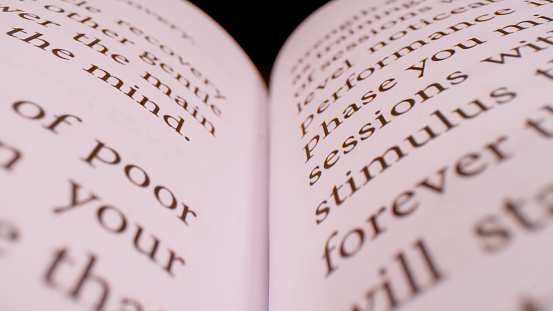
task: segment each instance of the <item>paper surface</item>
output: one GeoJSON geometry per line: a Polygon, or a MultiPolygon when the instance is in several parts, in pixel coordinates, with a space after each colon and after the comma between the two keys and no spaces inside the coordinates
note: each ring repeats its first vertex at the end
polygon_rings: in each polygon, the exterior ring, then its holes
{"type": "Polygon", "coordinates": [[[252,63],[232,39],[204,13],[187,2],[167,1],[160,3],[141,1],[55,1],[4,1],[0,7],[0,71],[2,75],[0,118],[0,275],[1,307],[6,310],[29,310],[44,307],[62,310],[261,310],[267,305],[267,263],[266,184],[258,181],[266,179],[266,89],[252,63]]]}
{"type": "Polygon", "coordinates": [[[551,307],[553,290],[547,276],[552,272],[549,244],[553,233],[551,223],[551,170],[553,115],[549,101],[553,79],[550,32],[553,6],[544,1],[443,1],[334,1],[320,9],[295,31],[280,53],[271,82],[271,204],[270,209],[271,241],[271,310],[455,310],[544,310],[551,307]]]}

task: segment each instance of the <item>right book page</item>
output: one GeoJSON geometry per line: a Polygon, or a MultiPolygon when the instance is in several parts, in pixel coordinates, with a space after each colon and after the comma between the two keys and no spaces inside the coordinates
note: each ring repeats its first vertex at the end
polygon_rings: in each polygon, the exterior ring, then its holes
{"type": "Polygon", "coordinates": [[[271,80],[271,227],[270,310],[330,310],[337,311],[404,310],[547,310],[553,307],[553,253],[550,246],[553,236],[553,77],[553,2],[544,0],[488,0],[484,1],[434,0],[392,1],[331,1],[309,17],[291,36],[279,54],[271,80]]]}

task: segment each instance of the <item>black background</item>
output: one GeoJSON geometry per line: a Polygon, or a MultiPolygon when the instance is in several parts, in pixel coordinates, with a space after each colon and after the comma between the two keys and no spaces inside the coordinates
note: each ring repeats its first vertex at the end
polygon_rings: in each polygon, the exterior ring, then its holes
{"type": "Polygon", "coordinates": [[[272,65],[280,48],[291,33],[305,18],[328,1],[324,0],[268,1],[261,1],[246,3],[235,1],[220,1],[192,0],[190,1],[216,20],[240,45],[250,57],[257,67],[265,80],[268,81],[272,65]]]}

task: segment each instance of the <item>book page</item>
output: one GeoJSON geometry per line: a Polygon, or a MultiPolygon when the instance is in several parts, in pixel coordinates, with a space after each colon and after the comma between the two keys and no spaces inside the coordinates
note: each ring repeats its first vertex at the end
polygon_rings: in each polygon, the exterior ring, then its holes
{"type": "Polygon", "coordinates": [[[270,290],[271,310],[330,310],[335,311],[406,310],[550,310],[553,306],[553,287],[549,276],[553,271],[550,243],[553,236],[551,159],[553,155],[553,107],[550,102],[553,86],[552,44],[553,6],[550,1],[391,0],[387,1],[332,1],[317,11],[295,31],[281,51],[273,72],[271,88],[271,177],[270,222],[271,255],[270,290]]]}
{"type": "Polygon", "coordinates": [[[199,9],[184,1],[153,2],[136,0],[97,1],[50,0],[24,1],[7,0],[0,4],[0,70],[2,77],[0,100],[0,284],[1,310],[263,310],[267,304],[266,148],[266,89],[260,76],[247,56],[225,31],[199,9]]]}

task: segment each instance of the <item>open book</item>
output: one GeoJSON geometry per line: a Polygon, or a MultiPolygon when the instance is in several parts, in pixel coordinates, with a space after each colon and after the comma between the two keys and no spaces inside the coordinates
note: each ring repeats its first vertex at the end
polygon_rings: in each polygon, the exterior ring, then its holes
{"type": "Polygon", "coordinates": [[[553,217],[553,103],[553,22],[553,2],[546,0],[426,0],[332,1],[314,13],[292,33],[276,60],[268,90],[248,57],[224,30],[199,9],[185,1],[101,0],[5,0],[0,5],[0,207],[0,309],[5,310],[326,310],[338,311],[403,310],[550,310],[553,306],[553,217]]]}

